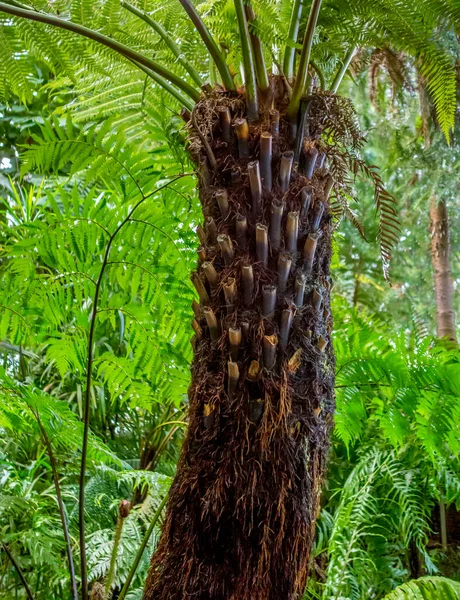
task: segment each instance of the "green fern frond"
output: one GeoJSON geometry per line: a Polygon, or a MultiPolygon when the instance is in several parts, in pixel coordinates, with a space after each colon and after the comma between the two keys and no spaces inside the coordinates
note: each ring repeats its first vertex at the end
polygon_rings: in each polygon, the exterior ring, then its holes
{"type": "Polygon", "coordinates": [[[457,600],[460,596],[460,583],[443,577],[425,577],[408,582],[399,587],[386,596],[384,600],[437,600],[442,598],[444,600],[457,600]]]}

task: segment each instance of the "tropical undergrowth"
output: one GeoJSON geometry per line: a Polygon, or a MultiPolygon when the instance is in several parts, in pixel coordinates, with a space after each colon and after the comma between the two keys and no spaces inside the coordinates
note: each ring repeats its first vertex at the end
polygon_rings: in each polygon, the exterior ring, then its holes
{"type": "MultiPolygon", "coordinates": [[[[44,180],[7,181],[3,193],[2,217],[10,226],[2,229],[2,344],[5,387],[1,391],[1,425],[6,434],[2,451],[2,537],[40,597],[66,597],[68,586],[64,541],[52,480],[51,465],[37,417],[53,443],[74,552],[78,556],[76,503],[77,473],[88,327],[92,316],[94,287],[108,235],[136,202],[148,196],[112,248],[108,268],[102,282],[96,322],[91,394],[92,431],[86,489],[87,533],[90,581],[104,581],[109,571],[119,501],[134,498],[137,503],[124,526],[113,587],[119,591],[150,518],[166,490],[176,459],[185,422],[181,410],[188,379],[190,301],[189,267],[194,260],[194,243],[188,231],[196,224],[197,207],[191,177],[173,178],[191,167],[177,148],[182,126],[180,120],[163,135],[161,111],[156,113],[158,138],[130,163],[121,152],[126,140],[107,125],[81,128],[70,122],[48,124],[24,156],[29,172],[49,174],[44,180]]],[[[345,300],[336,300],[337,406],[335,441],[317,537],[308,598],[379,598],[411,576],[410,554],[418,556],[420,574],[436,572],[437,561],[426,545],[433,533],[431,516],[441,496],[449,506],[459,502],[458,442],[455,433],[459,379],[458,357],[437,346],[418,326],[409,333],[396,334],[383,323],[382,315],[353,311],[345,300]]],[[[20,588],[14,568],[2,554],[4,597],[20,588]]],[[[154,535],[142,557],[131,598],[138,597],[146,573],[149,554],[156,540],[154,535]]]]}
{"type": "MultiPolygon", "coordinates": [[[[168,490],[185,424],[183,412],[191,352],[188,318],[192,296],[188,275],[193,254],[192,232],[195,218],[193,180],[186,172],[183,154],[159,149],[177,146],[181,123],[163,129],[161,107],[150,120],[158,135],[144,151],[132,150],[123,132],[114,133],[111,123],[82,129],[69,122],[55,121],[44,126],[23,157],[29,174],[22,180],[14,176],[2,179],[1,221],[9,226],[1,228],[0,268],[2,272],[0,334],[3,366],[0,391],[0,425],[2,429],[1,538],[6,549],[2,556],[2,594],[24,593],[15,567],[5,552],[9,551],[37,598],[69,598],[69,567],[53,475],[57,475],[75,564],[78,569],[78,471],[83,433],[82,421],[90,345],[92,349],[91,376],[89,391],[91,421],[85,494],[85,510],[89,581],[104,581],[110,569],[118,507],[122,499],[134,505],[123,524],[111,587],[119,591],[128,574],[148,526],[168,490]],[[92,343],[88,333],[94,320],[92,343]]],[[[147,543],[131,586],[131,599],[139,595],[156,536],[158,525],[147,543]]]]}
{"type": "Polygon", "coordinates": [[[416,338],[414,330],[396,335],[374,314],[352,311],[346,303],[336,302],[336,317],[339,321],[335,336],[335,346],[338,358],[336,387],[337,403],[335,438],[322,511],[318,524],[313,575],[305,598],[349,599],[380,598],[407,578],[438,573],[438,552],[432,551],[439,543],[439,532],[433,526],[433,514],[438,512],[439,501],[458,506],[460,502],[457,423],[460,365],[457,353],[437,346],[431,337],[416,338]]]}

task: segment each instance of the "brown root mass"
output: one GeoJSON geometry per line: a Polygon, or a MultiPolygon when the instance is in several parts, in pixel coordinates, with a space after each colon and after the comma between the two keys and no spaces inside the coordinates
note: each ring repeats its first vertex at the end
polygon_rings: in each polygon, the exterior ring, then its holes
{"type": "MultiPolygon", "coordinates": [[[[240,158],[235,135],[229,143],[222,140],[218,108],[228,106],[233,121],[245,117],[244,96],[233,97],[216,90],[196,104],[189,127],[191,152],[200,170],[200,193],[207,235],[202,252],[218,274],[218,284],[211,287],[200,264],[196,272],[210,299],[202,302],[196,317],[192,382],[189,391],[189,427],[174,482],[171,488],[163,532],[154,556],[145,589],[144,600],[288,600],[301,597],[305,587],[334,410],[334,357],[331,340],[330,277],[332,219],[329,208],[330,177],[325,167],[317,168],[310,181],[294,166],[287,192],[282,194],[279,183],[280,154],[296,149],[289,123],[281,118],[278,136],[273,134],[272,189],[263,188],[260,214],[253,213],[247,163],[259,159],[260,133],[270,130],[268,110],[256,124],[250,124],[247,157],[240,158]],[[306,215],[300,217],[296,251],[288,254],[292,262],[287,283],[282,293],[278,291],[274,316],[262,316],[262,288],[266,285],[278,285],[278,256],[285,253],[285,230],[289,212],[301,212],[302,190],[312,186],[312,203],[306,215]],[[255,234],[257,222],[269,227],[273,200],[284,201],[280,247],[276,250],[269,244],[267,265],[257,261],[255,234]],[[322,202],[325,209],[319,222],[318,237],[312,270],[306,269],[303,248],[322,202]],[[253,265],[254,289],[249,306],[243,304],[241,266],[253,265]],[[229,236],[234,251],[230,260],[222,254],[208,221],[211,216],[219,233],[229,236]],[[247,217],[247,247],[236,242],[235,223],[237,214],[247,217]],[[264,335],[268,346],[277,339],[275,367],[264,368],[264,335]],[[214,197],[217,189],[226,189],[230,211],[224,220],[214,197]],[[230,359],[229,328],[242,330],[243,340],[230,359]],[[305,276],[304,304],[295,306],[296,276],[305,276]],[[217,320],[218,331],[213,342],[203,306],[211,309],[217,320]],[[232,277],[236,283],[236,301],[230,305],[225,299],[224,288],[232,277]],[[283,349],[281,323],[292,318],[286,349],[283,349]],[[229,360],[232,374],[240,379],[229,382],[229,360]],[[215,157],[216,169],[209,168],[215,157]]],[[[328,148],[319,140],[326,120],[327,97],[313,97],[303,152],[314,146],[321,152],[328,148]]],[[[278,80],[273,105],[282,113],[286,100],[278,80]]]]}

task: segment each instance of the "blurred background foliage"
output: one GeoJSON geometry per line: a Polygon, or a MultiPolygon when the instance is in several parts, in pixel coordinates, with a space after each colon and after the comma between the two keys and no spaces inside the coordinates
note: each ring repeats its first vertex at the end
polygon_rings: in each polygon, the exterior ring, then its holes
{"type": "MultiPolygon", "coordinates": [[[[0,354],[2,365],[0,391],[0,540],[8,552],[0,552],[0,599],[25,598],[13,557],[36,598],[69,598],[68,568],[46,437],[50,440],[57,466],[74,554],[78,557],[77,494],[81,423],[88,339],[94,292],[110,235],[139,201],[139,207],[114,240],[102,282],[95,330],[91,396],[91,432],[88,477],[86,489],[88,555],[91,582],[104,582],[109,572],[121,500],[129,500],[134,505],[122,528],[112,589],[117,598],[142,539],[172,480],[186,424],[193,290],[188,277],[195,261],[196,229],[200,213],[191,164],[184,149],[185,129],[170,98],[130,69],[121,72],[115,88],[109,75],[98,94],[90,92],[93,78],[105,79],[95,57],[82,50],[90,66],[76,86],[71,67],[56,79],[45,64],[36,65],[26,106],[14,98],[0,107],[0,354]]],[[[379,54],[358,54],[351,79],[345,79],[340,92],[351,97],[367,140],[365,159],[380,166],[383,179],[397,199],[402,236],[393,256],[391,287],[384,281],[376,238],[378,230],[371,187],[358,179],[353,207],[369,241],[363,240],[348,221],[337,225],[333,266],[335,282],[334,310],[337,363],[337,417],[329,470],[323,498],[307,600],[378,600],[409,579],[442,575],[460,582],[460,497],[459,432],[460,358],[457,351],[437,342],[429,231],[429,202],[433,193],[447,202],[450,220],[455,309],[459,304],[459,168],[457,139],[450,146],[432,125],[415,64],[382,48],[379,54]],[[447,522],[447,543],[440,538],[442,520],[447,522]]],[[[150,555],[156,542],[157,527],[142,557],[129,600],[140,598],[150,555]]],[[[192,57],[197,39],[191,37],[183,52],[192,57]]],[[[141,22],[133,38],[143,43],[145,30],[141,22]]],[[[97,18],[116,21],[108,12],[97,18]]],[[[170,10],[164,19],[175,20],[170,10]]]]}

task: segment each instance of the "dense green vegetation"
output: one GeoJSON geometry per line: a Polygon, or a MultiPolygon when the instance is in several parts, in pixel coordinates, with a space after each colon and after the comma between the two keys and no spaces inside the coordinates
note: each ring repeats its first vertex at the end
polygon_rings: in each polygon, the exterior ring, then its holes
{"type": "MultiPolygon", "coordinates": [[[[88,577],[94,598],[103,598],[107,587],[113,598],[141,599],[150,558],[159,534],[165,496],[171,483],[187,423],[192,301],[196,294],[188,276],[196,262],[196,228],[201,216],[193,164],[186,152],[184,123],[176,113],[181,105],[136,69],[123,66],[113,53],[64,33],[60,39],[40,24],[32,41],[29,21],[4,21],[1,40],[12,53],[28,41],[30,53],[3,65],[6,82],[0,122],[0,433],[0,598],[70,599],[72,561],[79,573],[78,500],[86,392],[90,400],[85,506],[88,577]],[[141,558],[128,588],[121,591],[137,558],[141,558]],[[138,551],[151,523],[155,525],[142,552],[138,551]]],[[[351,97],[367,141],[363,154],[369,164],[378,164],[388,188],[396,197],[402,234],[392,260],[391,285],[384,278],[377,239],[382,239],[371,186],[358,177],[337,218],[333,258],[337,412],[328,474],[323,493],[306,600],[349,600],[459,597],[458,540],[448,529],[446,547],[440,541],[440,505],[455,525],[460,507],[459,421],[460,359],[457,349],[436,340],[435,304],[429,250],[428,205],[434,189],[447,203],[451,220],[453,280],[458,278],[457,150],[452,128],[455,79],[451,34],[432,46],[424,24],[420,28],[397,49],[407,51],[399,79],[394,64],[382,60],[377,70],[371,49],[360,51],[339,91],[351,97]],[[441,132],[433,129],[429,145],[420,102],[416,64],[410,57],[427,42],[426,76],[441,64],[445,81],[428,84],[441,132]]],[[[106,2],[91,25],[145,51],[154,43],[145,22],[132,20],[118,2],[106,2]]],[[[320,31],[313,47],[313,57],[329,80],[336,71],[346,28],[358,16],[346,14],[342,23],[334,23],[328,49],[320,31]]],[[[205,65],[209,59],[179,9],[167,6],[155,15],[171,31],[177,18],[184,58],[205,65]]],[[[230,14],[228,3],[215,3],[207,21],[229,46],[230,60],[240,60],[232,45],[236,32],[221,25],[230,14]]],[[[362,45],[372,48],[385,41],[384,2],[375,8],[375,29],[363,31],[362,45]]],[[[262,39],[276,39],[278,25],[270,2],[260,2],[262,39]]],[[[72,3],[72,21],[85,23],[93,8],[91,3],[72,3]]],[[[393,35],[410,19],[397,1],[393,35]]],[[[435,1],[423,3],[428,19],[446,7],[435,1]]],[[[289,3],[285,2],[277,20],[289,21],[289,3]]],[[[163,42],[156,59],[168,51],[163,42]]]]}

